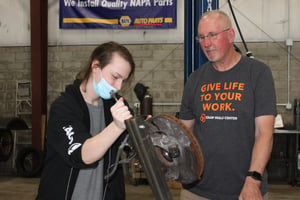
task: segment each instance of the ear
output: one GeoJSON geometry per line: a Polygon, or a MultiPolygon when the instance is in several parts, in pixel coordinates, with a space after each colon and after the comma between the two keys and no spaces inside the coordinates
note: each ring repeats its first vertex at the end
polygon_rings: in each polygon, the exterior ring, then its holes
{"type": "Polygon", "coordinates": [[[100,68],[100,64],[98,60],[93,60],[91,64],[92,71],[95,72],[95,70],[100,68]]]}
{"type": "Polygon", "coordinates": [[[228,36],[230,43],[233,43],[235,38],[235,32],[233,28],[230,28],[228,31],[228,36]]]}

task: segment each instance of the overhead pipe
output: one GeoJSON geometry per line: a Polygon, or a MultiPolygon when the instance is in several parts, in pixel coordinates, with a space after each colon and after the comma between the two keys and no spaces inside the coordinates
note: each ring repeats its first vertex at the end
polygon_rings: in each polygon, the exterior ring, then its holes
{"type": "Polygon", "coordinates": [[[246,51],[246,55],[251,58],[255,58],[254,57],[251,51],[249,51],[246,43],[242,34],[238,23],[234,12],[232,6],[231,2],[232,1],[228,0],[228,2],[231,12],[237,28],[242,41],[245,49],[246,51]]]}

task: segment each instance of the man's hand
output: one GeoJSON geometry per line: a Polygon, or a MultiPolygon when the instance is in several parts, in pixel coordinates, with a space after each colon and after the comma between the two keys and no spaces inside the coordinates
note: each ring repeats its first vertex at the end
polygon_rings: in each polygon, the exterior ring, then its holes
{"type": "Polygon", "coordinates": [[[246,179],[240,195],[239,198],[239,200],[263,200],[263,198],[260,191],[260,186],[261,182],[250,177],[246,177],[246,179]]]}

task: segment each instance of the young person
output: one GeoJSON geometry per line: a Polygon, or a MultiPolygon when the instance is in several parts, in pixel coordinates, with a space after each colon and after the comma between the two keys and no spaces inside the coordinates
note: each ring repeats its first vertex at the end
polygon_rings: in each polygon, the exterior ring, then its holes
{"type": "Polygon", "coordinates": [[[107,179],[104,178],[111,170],[114,166],[119,145],[123,140],[126,127],[124,121],[132,117],[131,113],[124,101],[123,97],[118,96],[118,100],[111,98],[110,91],[116,92],[121,89],[125,81],[129,79],[133,76],[135,68],[135,64],[131,54],[124,46],[114,42],[107,42],[97,47],[91,54],[88,64],[77,74],[76,79],[72,85],[67,86],[65,91],[53,103],[50,110],[47,128],[45,155],[45,163],[40,182],[37,199],[42,200],[67,199],[78,200],[103,200],[121,200],[125,199],[125,189],[123,172],[120,164],[115,173],[107,179]]]}

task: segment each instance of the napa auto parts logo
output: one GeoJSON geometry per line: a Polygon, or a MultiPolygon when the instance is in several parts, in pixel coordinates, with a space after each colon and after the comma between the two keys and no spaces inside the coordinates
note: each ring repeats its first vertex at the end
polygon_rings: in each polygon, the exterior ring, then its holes
{"type": "Polygon", "coordinates": [[[171,28],[176,28],[177,18],[177,0],[60,0],[60,28],[76,29],[79,28],[109,28],[113,29],[124,28],[128,29],[132,28],[136,29],[140,28],[144,29],[171,28]]]}
{"type": "Polygon", "coordinates": [[[128,16],[121,16],[120,21],[119,21],[122,27],[123,26],[129,26],[131,23],[131,18],[128,16]]]}

